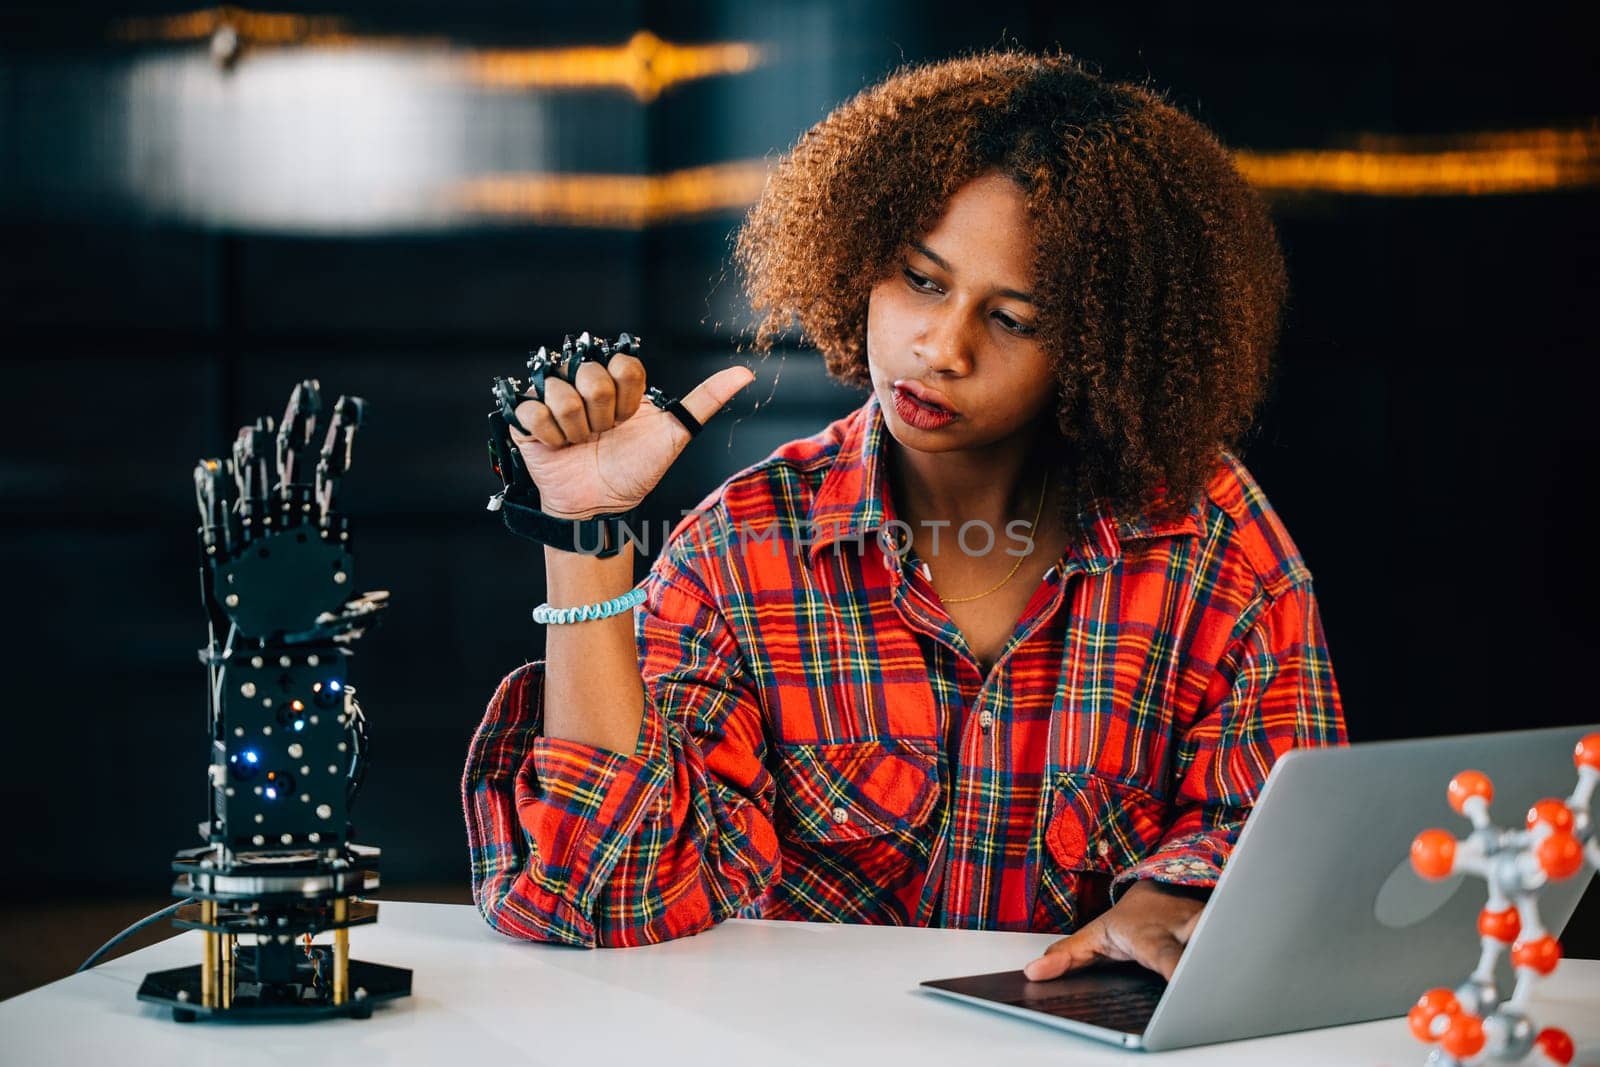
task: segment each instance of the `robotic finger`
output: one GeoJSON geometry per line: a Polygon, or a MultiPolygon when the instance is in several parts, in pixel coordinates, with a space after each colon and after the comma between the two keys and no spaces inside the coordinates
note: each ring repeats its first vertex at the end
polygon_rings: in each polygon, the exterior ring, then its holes
{"type": "Polygon", "coordinates": [[[320,384],[314,378],[302,381],[293,388],[276,436],[274,453],[279,495],[288,512],[286,522],[296,522],[303,513],[302,505],[310,503],[305,499],[311,491],[310,481],[315,453],[313,441],[317,418],[321,412],[320,384]]]}
{"type": "Polygon", "coordinates": [[[320,526],[328,529],[334,518],[334,499],[340,479],[349,469],[352,459],[354,437],[364,418],[365,403],[362,398],[341,395],[338,399],[321,450],[315,474],[315,494],[319,511],[318,520],[320,526]]]}
{"type": "Polygon", "coordinates": [[[237,500],[244,535],[247,539],[253,536],[255,525],[271,523],[271,504],[270,465],[273,461],[273,452],[270,444],[273,425],[271,417],[263,417],[253,425],[241,427],[233,446],[234,472],[238,490],[237,500]]]}
{"type": "Polygon", "coordinates": [[[230,477],[222,462],[216,459],[203,459],[197,465],[194,472],[197,505],[200,513],[202,541],[208,554],[219,552],[226,554],[231,550],[229,525],[231,505],[227,491],[230,477]]]}

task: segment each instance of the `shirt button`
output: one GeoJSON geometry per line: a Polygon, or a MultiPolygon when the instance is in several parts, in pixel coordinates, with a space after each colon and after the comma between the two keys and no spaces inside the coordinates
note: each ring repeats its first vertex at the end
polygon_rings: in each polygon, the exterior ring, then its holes
{"type": "Polygon", "coordinates": [[[1096,853],[1102,858],[1106,857],[1110,851],[1110,846],[1108,841],[1104,840],[1100,840],[1096,845],[1096,853]]]}
{"type": "Polygon", "coordinates": [[[992,727],[994,719],[992,713],[985,709],[979,716],[979,723],[982,730],[987,731],[992,727]]]}
{"type": "Polygon", "coordinates": [[[846,824],[849,820],[849,811],[843,807],[836,807],[832,809],[831,816],[832,820],[837,824],[846,824]]]}

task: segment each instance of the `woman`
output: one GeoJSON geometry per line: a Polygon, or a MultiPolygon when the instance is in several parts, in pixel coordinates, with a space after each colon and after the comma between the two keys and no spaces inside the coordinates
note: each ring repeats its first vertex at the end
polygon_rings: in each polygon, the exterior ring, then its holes
{"type": "MultiPolygon", "coordinates": [[[[1229,448],[1248,427],[1266,385],[1285,285],[1281,256],[1266,213],[1210,133],[1141,88],[1106,83],[1067,57],[996,52],[901,72],[832,112],[779,165],[737,243],[763,346],[792,321],[823,351],[831,376],[872,390],[860,410],[729,479],[678,526],[644,583],[631,592],[632,547],[606,559],[546,546],[549,603],[608,616],[548,629],[547,657],[504,680],[473,743],[464,784],[477,902],[493,926],[517,937],[624,946],[691,934],[733,915],[1070,932],[1026,969],[1039,980],[1095,959],[1133,959],[1168,976],[1274,759],[1292,746],[1342,742],[1345,728],[1308,571],[1274,511],[1229,448]]],[[[547,513],[567,520],[628,510],[650,491],[693,434],[668,412],[644,403],[644,366],[621,355],[519,404],[516,439],[547,513]]],[[[731,366],[683,398],[692,423],[709,418],[753,377],[731,366]]]]}

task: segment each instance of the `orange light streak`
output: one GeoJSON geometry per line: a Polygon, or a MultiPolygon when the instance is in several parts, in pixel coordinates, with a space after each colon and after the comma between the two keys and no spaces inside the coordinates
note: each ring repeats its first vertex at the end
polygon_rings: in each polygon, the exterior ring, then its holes
{"type": "Polygon", "coordinates": [[[113,24],[112,37],[126,41],[205,41],[223,27],[231,27],[245,43],[263,45],[285,45],[347,40],[346,21],[333,16],[252,11],[234,6],[222,6],[175,15],[127,18],[113,24]]]}
{"type": "MultiPolygon", "coordinates": [[[[747,72],[761,65],[764,52],[756,45],[739,41],[684,46],[666,41],[647,30],[640,30],[620,46],[591,45],[543,49],[463,50],[454,72],[469,81],[496,89],[558,90],[612,88],[625,90],[642,102],[650,102],[672,86],[696,79],[747,72]]],[[[254,46],[389,47],[448,49],[448,42],[435,37],[374,36],[351,32],[346,20],[333,16],[251,11],[237,6],[220,6],[176,15],[127,18],[112,24],[112,38],[130,42],[196,42],[208,40],[220,30],[233,29],[242,44],[254,46]]]]}
{"type": "Polygon", "coordinates": [[[1600,123],[1585,128],[1524,130],[1445,136],[1412,137],[1363,134],[1350,149],[1269,153],[1238,151],[1234,156],[1238,168],[1251,183],[1266,193],[1320,193],[1396,197],[1511,194],[1541,192],[1600,184],[1600,123]]]}
{"type": "Polygon", "coordinates": [[[467,77],[480,84],[503,89],[572,89],[619,87],[628,90],[641,102],[649,102],[675,84],[702,78],[747,72],[762,64],[762,50],[755,45],[740,42],[676,46],[643,29],[619,47],[591,46],[552,49],[481,51],[467,56],[467,77]]]}
{"type": "Polygon", "coordinates": [[[557,225],[589,227],[638,228],[665,221],[703,216],[748,207],[759,195],[767,177],[767,164],[761,161],[740,161],[677,171],[661,175],[578,174],[524,174],[485,176],[462,183],[452,197],[454,205],[469,212],[557,225]]]}

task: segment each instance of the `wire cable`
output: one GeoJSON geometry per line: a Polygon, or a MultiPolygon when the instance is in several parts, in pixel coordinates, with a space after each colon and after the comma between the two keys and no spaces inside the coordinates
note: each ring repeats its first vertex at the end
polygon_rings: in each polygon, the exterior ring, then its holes
{"type": "Polygon", "coordinates": [[[109,940],[88,957],[77,969],[75,973],[80,973],[91,968],[110,950],[130,936],[164,917],[171,915],[183,905],[192,902],[186,898],[168,906],[132,924],[109,940]]]}

